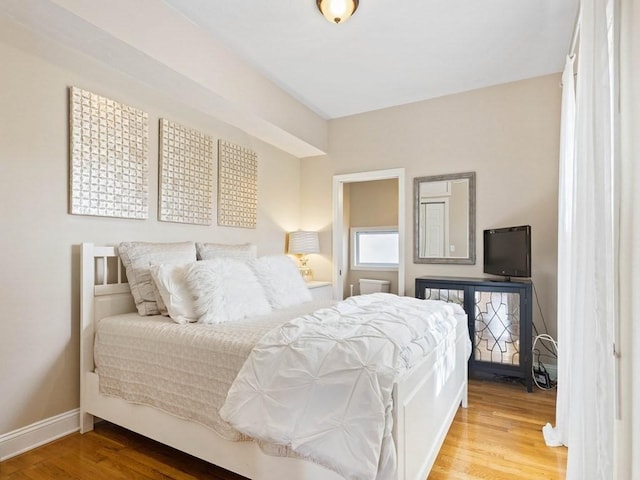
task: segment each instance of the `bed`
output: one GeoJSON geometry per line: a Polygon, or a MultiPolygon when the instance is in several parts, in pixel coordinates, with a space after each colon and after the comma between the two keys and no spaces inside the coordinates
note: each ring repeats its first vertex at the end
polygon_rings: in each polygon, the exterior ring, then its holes
{"type": "MultiPolygon", "coordinates": [[[[275,455],[258,442],[228,440],[202,421],[194,421],[153,406],[100,392],[98,375],[94,359],[94,349],[97,324],[103,319],[123,315],[135,315],[136,308],[116,247],[84,243],[81,247],[81,293],[80,424],[82,433],[92,430],[95,417],[111,422],[251,479],[270,480],[289,478],[304,480],[336,480],[344,477],[314,462],[291,456],[275,455]]],[[[458,408],[467,406],[467,365],[469,341],[465,318],[456,325],[447,355],[450,360],[446,369],[441,359],[442,353],[435,350],[401,376],[393,385],[392,435],[398,466],[393,475],[394,480],[422,480],[427,477],[458,408]]]]}

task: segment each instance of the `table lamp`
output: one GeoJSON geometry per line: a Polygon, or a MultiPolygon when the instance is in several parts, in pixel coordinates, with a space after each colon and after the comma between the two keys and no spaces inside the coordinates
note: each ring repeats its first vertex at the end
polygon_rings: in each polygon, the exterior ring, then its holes
{"type": "Polygon", "coordinates": [[[307,254],[316,253],[320,253],[319,244],[319,238],[317,232],[299,230],[289,234],[288,254],[293,254],[299,257],[300,267],[300,271],[305,281],[310,282],[313,277],[311,268],[308,265],[308,261],[307,254]]]}

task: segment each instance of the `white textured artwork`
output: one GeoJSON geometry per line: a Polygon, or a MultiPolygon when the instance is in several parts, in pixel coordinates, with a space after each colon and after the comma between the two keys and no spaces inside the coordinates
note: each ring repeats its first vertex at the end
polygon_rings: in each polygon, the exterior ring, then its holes
{"type": "Polygon", "coordinates": [[[204,225],[210,225],[212,221],[213,173],[213,140],[210,136],[162,118],[160,124],[160,155],[159,219],[163,221],[204,225]]]}
{"type": "Polygon", "coordinates": [[[219,148],[218,195],[218,225],[248,228],[255,228],[257,220],[257,155],[251,150],[219,139],[218,144],[219,148]]]}
{"type": "Polygon", "coordinates": [[[148,117],[147,113],[135,108],[75,87],[70,87],[70,212],[74,214],[143,219],[148,218],[148,117]]]}

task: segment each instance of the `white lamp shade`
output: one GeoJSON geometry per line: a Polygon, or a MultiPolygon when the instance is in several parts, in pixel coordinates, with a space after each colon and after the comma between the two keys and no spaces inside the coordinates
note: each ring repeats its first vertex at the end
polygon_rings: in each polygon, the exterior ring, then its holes
{"type": "Polygon", "coordinates": [[[317,232],[305,231],[296,231],[289,234],[289,238],[288,253],[293,254],[303,254],[318,253],[320,252],[319,245],[319,238],[317,232]]]}

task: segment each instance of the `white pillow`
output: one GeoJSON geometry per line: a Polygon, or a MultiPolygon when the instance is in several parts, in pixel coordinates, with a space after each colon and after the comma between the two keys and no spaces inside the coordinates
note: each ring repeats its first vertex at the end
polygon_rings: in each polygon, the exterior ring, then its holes
{"type": "Polygon", "coordinates": [[[285,308],[313,300],[310,291],[301,275],[299,270],[293,259],[285,255],[273,255],[260,257],[251,263],[271,305],[274,308],[285,308]]]}
{"type": "Polygon", "coordinates": [[[181,324],[198,321],[198,316],[195,311],[195,307],[193,299],[186,280],[186,272],[191,263],[185,264],[170,264],[152,265],[150,269],[152,277],[170,317],[176,322],[181,324]]]}
{"type": "Polygon", "coordinates": [[[150,264],[177,263],[185,263],[196,261],[196,251],[194,242],[168,243],[124,242],[118,246],[118,252],[125,268],[127,277],[136,306],[140,315],[155,315],[160,313],[154,293],[154,287],[150,271],[150,264]]]}
{"type": "Polygon", "coordinates": [[[216,258],[218,259],[199,261],[188,266],[186,273],[186,280],[195,305],[195,310],[200,322],[209,324],[229,322],[251,316],[266,314],[270,312],[271,308],[263,290],[253,271],[245,262],[230,258],[216,258]]]}
{"type": "Polygon", "coordinates": [[[210,260],[221,257],[230,258],[246,261],[254,259],[257,257],[257,248],[255,244],[248,243],[244,244],[229,244],[207,243],[202,243],[196,242],[197,255],[199,260],[210,260]]]}

